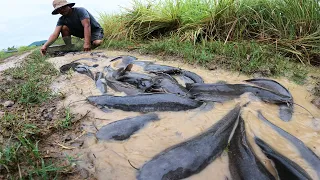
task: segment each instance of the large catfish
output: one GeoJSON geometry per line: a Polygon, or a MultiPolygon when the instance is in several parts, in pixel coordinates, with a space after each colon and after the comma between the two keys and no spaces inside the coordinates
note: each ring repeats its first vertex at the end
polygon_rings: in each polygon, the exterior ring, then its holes
{"type": "Polygon", "coordinates": [[[110,139],[117,140],[123,140],[127,139],[133,134],[137,131],[144,127],[147,124],[152,121],[160,120],[159,119],[156,113],[149,113],[151,114],[147,114],[134,117],[127,118],[113,122],[104,126],[101,128],[99,130],[96,134],[97,138],[103,140],[112,140],[110,139]]]}
{"type": "Polygon", "coordinates": [[[174,74],[181,73],[181,69],[179,68],[174,67],[165,65],[153,64],[149,64],[144,67],[144,71],[154,73],[161,73],[174,74]]]}
{"type": "Polygon", "coordinates": [[[122,69],[124,73],[126,71],[131,71],[131,70],[133,66],[133,64],[132,63],[138,58],[131,56],[119,56],[111,60],[110,61],[110,62],[120,59],[121,59],[120,63],[119,63],[115,66],[119,69],[122,69]]]}
{"type": "Polygon", "coordinates": [[[109,108],[115,109],[119,109],[125,111],[145,112],[164,111],[178,111],[198,108],[202,103],[188,98],[172,94],[139,94],[141,95],[127,96],[114,96],[108,95],[94,96],[90,96],[86,99],[92,104],[100,106],[105,106],[109,108]]]}
{"type": "Polygon", "coordinates": [[[240,108],[239,104],[219,121],[211,127],[205,132],[198,135],[186,141],[169,148],[154,157],[143,165],[140,169],[137,176],[137,180],[174,180],[186,178],[201,171],[215,159],[220,156],[223,151],[228,145],[228,140],[233,129],[239,116],[240,108]]]}
{"type": "Polygon", "coordinates": [[[301,156],[317,173],[318,178],[320,178],[320,158],[309,148],[300,140],[294,136],[277,126],[272,123],[268,120],[262,115],[261,111],[258,111],[258,117],[269,126],[276,131],[285,138],[293,144],[297,149],[300,153],[301,156]]]}
{"type": "Polygon", "coordinates": [[[196,83],[204,83],[204,82],[201,76],[197,75],[197,74],[186,70],[182,70],[181,74],[193,80],[195,84],[196,83]]]}
{"type": "Polygon", "coordinates": [[[145,74],[133,72],[126,72],[126,73],[118,77],[116,80],[123,82],[125,82],[135,86],[140,89],[144,91],[144,90],[149,88],[153,85],[152,78],[154,76],[152,76],[145,74]]]}
{"type": "Polygon", "coordinates": [[[280,179],[286,179],[295,180],[306,179],[310,180],[312,179],[305,170],[304,170],[297,164],[288,158],[284,156],[275,150],[271,147],[265,142],[261,139],[257,137],[255,137],[255,141],[257,145],[261,148],[263,152],[268,158],[272,160],[275,165],[276,170],[277,168],[278,175],[280,179]]]}
{"type": "MultiPolygon", "coordinates": [[[[119,92],[123,92],[127,94],[128,95],[134,95],[143,93],[143,91],[139,89],[137,89],[137,87],[131,84],[124,82],[119,81],[114,78],[117,77],[121,76],[122,73],[126,73],[125,72],[121,72],[117,70],[114,70],[112,67],[108,66],[104,68],[104,71],[107,72],[105,78],[105,80],[108,86],[115,91],[119,92]]],[[[123,69],[122,67],[120,70],[123,69]]]]}
{"type": "Polygon", "coordinates": [[[286,121],[286,122],[291,120],[292,119],[293,109],[293,98],[291,94],[288,89],[287,90],[284,86],[277,82],[273,80],[269,79],[257,78],[259,79],[249,79],[244,81],[272,91],[277,93],[280,94],[287,96],[291,98],[291,101],[284,103],[279,104],[279,116],[281,120],[286,121]]]}
{"type": "Polygon", "coordinates": [[[291,98],[288,96],[276,93],[272,91],[258,87],[256,87],[244,84],[211,84],[196,83],[192,84],[187,84],[186,88],[189,90],[192,95],[194,95],[197,100],[218,101],[223,101],[240,97],[241,95],[245,93],[250,92],[261,99],[261,100],[266,102],[279,104],[280,103],[284,103],[291,102],[291,98]]]}
{"type": "Polygon", "coordinates": [[[164,74],[160,74],[152,79],[153,83],[153,85],[149,88],[150,92],[154,91],[158,92],[164,91],[162,92],[176,94],[181,96],[190,97],[190,96],[187,90],[177,82],[174,78],[167,74],[163,73],[164,74]]]}
{"type": "Polygon", "coordinates": [[[255,154],[247,140],[245,129],[245,125],[243,120],[240,116],[239,124],[235,131],[235,132],[230,142],[230,145],[228,153],[229,159],[229,165],[231,176],[233,180],[255,180],[253,179],[265,180],[276,179],[272,175],[260,161],[255,154]]]}

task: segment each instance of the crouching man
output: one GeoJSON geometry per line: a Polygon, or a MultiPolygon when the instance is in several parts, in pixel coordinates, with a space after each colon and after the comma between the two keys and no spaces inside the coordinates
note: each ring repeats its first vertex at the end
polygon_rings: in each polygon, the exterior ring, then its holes
{"type": "Polygon", "coordinates": [[[83,51],[90,51],[91,49],[101,45],[104,36],[102,27],[100,25],[95,19],[85,8],[79,7],[73,7],[76,3],[69,3],[65,0],[54,0],[53,3],[54,11],[53,9],[52,15],[60,14],[62,15],[59,19],[57,23],[56,28],[47,41],[42,47],[40,51],[42,55],[45,55],[49,46],[58,38],[60,33],[61,33],[63,39],[66,45],[71,44],[71,35],[81,38],[85,38],[84,39],[83,51]]]}

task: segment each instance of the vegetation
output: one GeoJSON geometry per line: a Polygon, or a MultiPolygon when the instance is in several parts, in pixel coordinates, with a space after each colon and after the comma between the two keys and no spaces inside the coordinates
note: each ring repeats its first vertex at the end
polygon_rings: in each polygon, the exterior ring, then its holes
{"type": "Polygon", "coordinates": [[[17,48],[13,46],[14,47],[8,47],[7,50],[4,50],[0,51],[0,62],[4,59],[5,59],[12,56],[21,54],[27,51],[29,51],[36,48],[35,46],[22,46],[18,48],[17,48]]]}
{"type": "Polygon", "coordinates": [[[73,116],[70,111],[70,108],[66,108],[65,111],[65,118],[59,121],[58,122],[58,127],[63,128],[61,129],[66,129],[70,128],[70,127],[72,124],[72,120],[73,116]]]}
{"type": "Polygon", "coordinates": [[[20,112],[7,112],[1,119],[1,124],[3,127],[2,131],[4,137],[8,136],[6,131],[12,130],[10,137],[4,144],[0,146],[0,170],[1,174],[6,176],[0,176],[1,178],[10,179],[24,178],[29,177],[29,179],[37,178],[46,179],[52,179],[62,172],[67,172],[71,168],[70,163],[68,159],[64,160],[57,160],[55,159],[51,160],[45,159],[45,153],[40,150],[39,146],[41,139],[41,130],[45,130],[46,128],[35,122],[31,120],[21,116],[20,112]]]}
{"type": "Polygon", "coordinates": [[[191,63],[196,63],[207,66],[208,63],[221,67],[243,72],[249,74],[261,71],[263,75],[287,75],[299,81],[305,77],[307,66],[320,64],[320,13],[320,0],[208,0],[161,0],[156,3],[145,3],[138,1],[134,1],[132,9],[128,9],[120,15],[113,15],[101,14],[100,18],[104,28],[106,40],[105,47],[137,49],[143,52],[150,52],[181,56],[191,63]]]}
{"type": "Polygon", "coordinates": [[[47,122],[40,119],[39,114],[43,113],[43,107],[54,105],[54,96],[48,87],[57,73],[52,64],[45,61],[46,57],[42,56],[39,51],[33,51],[24,62],[21,67],[5,70],[4,75],[13,78],[9,81],[1,81],[1,88],[0,99],[12,100],[16,102],[15,107],[8,109],[0,105],[0,111],[5,113],[0,118],[0,178],[11,179],[22,179],[26,178],[33,179],[54,179],[64,172],[68,172],[71,167],[68,159],[63,159],[45,158],[45,152],[42,151],[40,146],[43,139],[52,132],[61,128],[70,128],[72,125],[72,121],[73,116],[68,108],[62,113],[63,119],[61,120],[47,122]]]}
{"type": "Polygon", "coordinates": [[[20,103],[24,105],[38,104],[44,102],[49,99],[51,95],[51,91],[46,87],[51,83],[52,79],[51,75],[57,75],[57,72],[51,64],[45,61],[46,57],[42,56],[39,51],[34,51],[27,59],[21,67],[17,67],[6,71],[3,74],[11,76],[14,80],[19,80],[12,84],[10,84],[10,88],[15,90],[13,91],[9,91],[1,94],[0,98],[4,99],[7,98],[15,101],[20,103]]]}

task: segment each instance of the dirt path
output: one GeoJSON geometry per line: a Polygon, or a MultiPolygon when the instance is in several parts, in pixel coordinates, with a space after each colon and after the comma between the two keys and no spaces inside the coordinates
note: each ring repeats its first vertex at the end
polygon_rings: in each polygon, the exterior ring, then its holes
{"type": "Polygon", "coordinates": [[[32,53],[32,51],[28,51],[30,52],[26,52],[20,55],[16,55],[8,58],[0,62],[0,73],[5,70],[11,68],[15,67],[20,65],[20,64],[28,55],[32,53]]]}

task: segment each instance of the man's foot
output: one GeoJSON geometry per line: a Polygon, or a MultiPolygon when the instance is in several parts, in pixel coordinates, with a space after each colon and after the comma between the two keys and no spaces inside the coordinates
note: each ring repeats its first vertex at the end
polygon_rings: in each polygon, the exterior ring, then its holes
{"type": "Polygon", "coordinates": [[[64,42],[67,46],[70,45],[71,45],[71,36],[64,36],[66,37],[62,37],[62,38],[64,42]]]}
{"type": "Polygon", "coordinates": [[[94,49],[100,46],[103,42],[103,40],[96,40],[92,42],[91,49],[94,49]]]}

